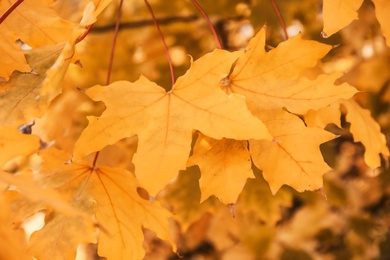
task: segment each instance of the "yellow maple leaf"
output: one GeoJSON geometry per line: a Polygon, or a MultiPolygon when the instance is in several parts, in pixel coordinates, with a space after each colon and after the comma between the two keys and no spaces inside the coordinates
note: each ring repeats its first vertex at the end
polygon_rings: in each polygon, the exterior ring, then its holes
{"type": "Polygon", "coordinates": [[[341,98],[350,98],[356,93],[356,89],[347,84],[343,84],[338,86],[334,84],[335,80],[343,75],[339,73],[335,73],[330,75],[321,75],[312,81],[300,75],[305,69],[315,66],[319,59],[323,57],[330,49],[330,46],[313,41],[306,40],[302,40],[300,35],[293,37],[282,43],[276,48],[267,53],[264,51],[265,41],[265,27],[248,44],[247,51],[237,62],[231,74],[228,78],[221,82],[222,87],[228,92],[238,93],[246,96],[249,109],[259,109],[268,110],[273,109],[286,108],[291,112],[300,114],[304,114],[310,109],[316,110],[322,107],[324,107],[341,98]]]}
{"type": "Polygon", "coordinates": [[[191,166],[195,164],[199,165],[201,172],[200,184],[201,194],[201,202],[214,195],[226,204],[234,204],[243,188],[248,178],[253,178],[254,176],[251,167],[250,155],[247,146],[247,141],[240,141],[229,139],[216,140],[203,135],[199,135],[193,150],[193,154],[189,159],[187,165],[191,166]]]}
{"type": "MultiPolygon", "coordinates": [[[[43,188],[54,188],[66,197],[73,201],[73,206],[96,216],[97,221],[102,228],[98,235],[98,254],[111,259],[142,259],[145,253],[142,245],[143,239],[142,226],[156,233],[158,237],[170,241],[175,251],[175,246],[170,238],[168,220],[171,215],[167,210],[160,206],[158,202],[151,202],[140,197],[137,191],[140,187],[133,174],[123,169],[105,167],[93,168],[88,163],[81,161],[67,165],[63,163],[67,157],[60,151],[53,149],[49,149],[41,153],[44,163],[42,167],[37,174],[36,180],[43,188]]],[[[31,250],[43,258],[39,259],[57,259],[63,254],[74,255],[78,244],[87,242],[92,243],[97,242],[93,239],[95,232],[87,224],[77,219],[56,214],[46,216],[46,224],[43,229],[34,233],[31,238],[31,250]],[[40,239],[47,236],[51,239],[40,239]]]]}
{"type": "Polygon", "coordinates": [[[361,108],[357,102],[353,100],[342,100],[341,104],[345,106],[348,112],[346,118],[347,121],[351,123],[350,130],[356,142],[360,142],[365,146],[365,151],[364,158],[367,165],[374,169],[381,165],[380,154],[384,155],[387,161],[390,154],[386,143],[386,139],[383,133],[381,133],[380,127],[378,123],[372,118],[369,110],[361,108]]]}
{"type": "Polygon", "coordinates": [[[108,144],[112,144],[123,138],[137,134],[139,138],[138,148],[134,158],[135,172],[142,185],[153,195],[158,192],[185,167],[190,150],[192,131],[196,129],[209,136],[218,139],[225,137],[243,140],[252,138],[259,139],[271,139],[270,135],[262,122],[256,118],[247,110],[244,96],[233,94],[227,96],[218,86],[220,80],[228,73],[232,63],[237,59],[240,53],[232,53],[221,50],[214,50],[193,63],[185,75],[179,78],[170,91],[166,92],[163,88],[142,77],[134,83],[122,81],[114,83],[106,87],[98,86],[91,88],[87,93],[92,99],[103,101],[107,108],[100,118],[91,118],[89,125],[83,133],[75,146],[74,157],[78,158],[90,153],[101,149],[108,144]]]}
{"type": "MultiPolygon", "coordinates": [[[[40,0],[32,0],[30,1],[25,1],[18,6],[18,8],[13,11],[2,24],[6,30],[13,31],[17,37],[11,40],[17,40],[18,38],[32,47],[39,47],[47,45],[53,45],[67,40],[73,29],[74,24],[66,21],[58,17],[58,16],[49,6],[48,1],[40,0]]],[[[4,13],[13,3],[15,1],[5,0],[0,2],[0,14],[4,13]]]]}
{"type": "Polygon", "coordinates": [[[0,169],[5,165],[5,163],[17,156],[26,156],[30,155],[38,150],[40,146],[40,142],[37,136],[30,135],[26,135],[19,132],[16,128],[10,127],[0,127],[0,169]]]}
{"type": "Polygon", "coordinates": [[[390,12],[390,2],[387,0],[373,0],[375,7],[376,16],[381,26],[381,28],[383,35],[386,39],[387,45],[390,46],[390,23],[388,17],[388,16],[390,12]]]}
{"type": "Polygon", "coordinates": [[[330,36],[348,25],[354,20],[358,18],[358,14],[357,12],[364,0],[323,0],[323,19],[324,25],[323,32],[328,36],[330,36]]]}
{"type": "Polygon", "coordinates": [[[273,110],[267,112],[263,111],[257,114],[263,121],[275,139],[274,141],[262,140],[250,140],[250,151],[254,164],[263,171],[264,177],[269,184],[273,195],[277,192],[281,186],[285,184],[290,186],[299,191],[312,190],[317,190],[323,186],[322,175],[330,170],[329,166],[325,163],[319,148],[319,145],[334,138],[334,135],[319,128],[309,128],[305,126],[302,120],[297,117],[282,110],[273,110]]]}

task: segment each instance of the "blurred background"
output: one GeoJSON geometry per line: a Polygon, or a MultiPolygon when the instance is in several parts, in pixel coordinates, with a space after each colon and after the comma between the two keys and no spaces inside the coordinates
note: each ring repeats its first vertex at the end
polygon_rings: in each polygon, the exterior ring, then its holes
{"type": "MultiPolygon", "coordinates": [[[[256,178],[248,180],[244,189],[235,205],[226,206],[213,197],[200,204],[199,178],[200,174],[198,167],[192,167],[180,173],[177,182],[169,186],[156,198],[173,211],[176,217],[172,222],[172,231],[179,248],[178,254],[172,253],[170,246],[159,239],[151,232],[145,229],[146,240],[144,245],[147,251],[146,259],[345,259],[390,259],[390,172],[384,160],[382,168],[373,171],[363,162],[364,146],[354,141],[349,131],[349,126],[342,115],[342,128],[330,125],[326,128],[340,136],[336,139],[321,146],[325,160],[335,171],[324,175],[324,189],[320,191],[299,193],[288,187],[283,187],[274,197],[260,171],[253,166],[256,178]]],[[[347,82],[361,91],[354,97],[363,107],[368,109],[379,124],[389,143],[390,133],[390,52],[381,33],[380,26],[375,15],[375,5],[370,1],[364,1],[358,12],[358,18],[342,30],[328,38],[323,38],[322,0],[276,0],[290,37],[301,32],[303,38],[315,40],[334,46],[328,55],[318,64],[317,69],[327,73],[338,71],[346,73],[339,82],[347,82]]],[[[122,80],[136,81],[141,74],[168,90],[172,87],[168,63],[163,45],[144,2],[140,0],[125,0],[116,48],[111,81],[122,80]]],[[[243,49],[249,41],[263,26],[267,26],[267,50],[271,50],[286,39],[283,29],[270,0],[199,0],[198,3],[202,6],[214,25],[225,49],[230,50],[243,49]]],[[[169,47],[176,78],[184,74],[189,67],[191,57],[195,60],[218,46],[206,22],[190,1],[173,1],[151,0],[150,2],[169,47]]],[[[105,85],[111,44],[119,5],[119,1],[113,1],[99,18],[88,37],[77,46],[79,65],[72,65],[65,79],[65,87],[83,89],[98,84],[105,85]]],[[[64,17],[79,22],[86,0],[55,1],[55,9],[64,17]]]]}

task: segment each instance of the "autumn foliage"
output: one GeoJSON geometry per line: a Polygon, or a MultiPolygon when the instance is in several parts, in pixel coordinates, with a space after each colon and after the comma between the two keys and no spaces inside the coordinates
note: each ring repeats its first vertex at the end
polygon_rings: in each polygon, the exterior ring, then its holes
{"type": "Polygon", "coordinates": [[[390,4],[384,0],[332,0],[280,1],[280,10],[275,2],[245,4],[238,1],[198,2],[209,16],[220,17],[214,24],[225,25],[218,29],[226,49],[218,49],[206,22],[195,7],[197,1],[150,1],[156,17],[151,19],[144,1],[81,0],[77,1],[26,0],[7,14],[14,1],[0,0],[0,150],[0,205],[0,259],[100,259],[190,259],[198,254],[210,259],[359,259],[376,259],[389,257],[390,195],[389,149],[386,139],[390,132],[389,50],[390,24],[386,16],[390,13],[390,4]],[[164,49],[153,23],[160,24],[175,70],[168,71],[164,49]],[[42,226],[29,229],[26,225],[43,216],[42,226]],[[293,24],[298,22],[302,32],[292,34],[293,24]],[[240,41],[247,28],[256,32],[240,41]]]}

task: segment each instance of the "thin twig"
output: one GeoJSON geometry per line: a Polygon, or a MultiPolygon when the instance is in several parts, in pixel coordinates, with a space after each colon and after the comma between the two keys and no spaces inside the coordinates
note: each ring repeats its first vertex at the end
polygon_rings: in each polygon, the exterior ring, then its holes
{"type": "MultiPolygon", "coordinates": [[[[156,18],[157,22],[160,26],[163,25],[168,25],[172,23],[190,23],[196,21],[201,18],[196,15],[190,15],[188,16],[172,16],[168,17],[156,18]]],[[[121,23],[120,30],[137,28],[154,25],[154,21],[151,19],[144,19],[142,20],[137,20],[125,22],[121,23]]],[[[98,26],[94,26],[91,32],[92,33],[104,33],[112,30],[115,28],[115,24],[108,24],[106,25],[98,26]]]]}
{"type": "Polygon", "coordinates": [[[286,39],[290,38],[289,37],[287,30],[287,28],[282,15],[281,14],[281,13],[277,5],[275,0],[270,0],[274,10],[276,13],[283,29],[286,39]]]}
{"type": "MultiPolygon", "coordinates": [[[[115,49],[116,42],[119,29],[120,22],[122,13],[122,10],[123,0],[121,0],[119,4],[119,8],[117,16],[116,24],[114,33],[114,37],[112,42],[110,55],[107,73],[106,84],[107,85],[111,84],[110,83],[110,81],[112,69],[114,57],[115,49]]],[[[95,167],[97,162],[98,156],[99,158],[100,151],[99,151],[97,152],[96,153],[93,162],[93,167],[95,167]]]]}
{"type": "Polygon", "coordinates": [[[208,24],[210,28],[211,29],[218,46],[219,49],[223,49],[223,47],[216,31],[208,16],[202,8],[196,1],[197,0],[191,0],[191,1],[196,8],[197,8],[204,18],[208,24]]]}
{"type": "Polygon", "coordinates": [[[173,64],[170,55],[169,50],[167,45],[163,34],[161,30],[160,29],[159,25],[151,7],[148,1],[149,0],[144,0],[147,7],[152,17],[154,23],[157,29],[164,46],[168,61],[170,69],[171,76],[172,82],[172,86],[174,85],[175,81],[175,77],[173,69],[173,64]]]}
{"type": "Polygon", "coordinates": [[[23,1],[24,3],[24,0],[18,0],[14,3],[1,15],[0,20],[0,24],[17,8],[23,1]]]}

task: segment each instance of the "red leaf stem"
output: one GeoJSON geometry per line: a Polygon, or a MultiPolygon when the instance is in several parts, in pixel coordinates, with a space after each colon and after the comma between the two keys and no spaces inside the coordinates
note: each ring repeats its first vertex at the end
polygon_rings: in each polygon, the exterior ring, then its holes
{"type": "Polygon", "coordinates": [[[167,45],[163,34],[161,30],[160,29],[159,25],[151,7],[148,1],[146,0],[144,0],[147,7],[152,17],[154,23],[157,29],[164,46],[168,61],[171,75],[172,82],[172,86],[174,85],[175,81],[175,77],[173,69],[173,64],[170,55],[169,50],[167,45]]]}
{"type": "Polygon", "coordinates": [[[202,8],[196,1],[197,0],[191,0],[191,1],[196,8],[197,8],[204,18],[208,24],[210,28],[211,29],[218,46],[219,49],[223,49],[223,47],[216,31],[208,16],[202,8]]]}
{"type": "Polygon", "coordinates": [[[283,29],[286,39],[290,38],[289,37],[287,30],[287,28],[282,15],[281,14],[281,13],[277,5],[275,0],[270,0],[274,10],[276,13],[283,29]]]}
{"type": "Polygon", "coordinates": [[[0,24],[17,8],[23,1],[24,3],[24,0],[18,0],[14,3],[1,15],[0,20],[0,24]]]}

